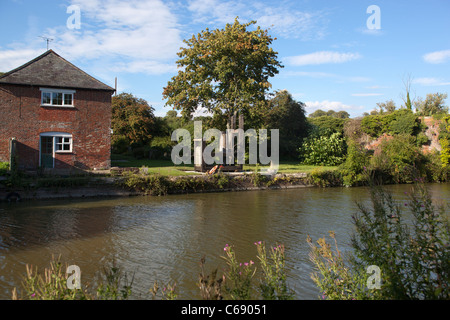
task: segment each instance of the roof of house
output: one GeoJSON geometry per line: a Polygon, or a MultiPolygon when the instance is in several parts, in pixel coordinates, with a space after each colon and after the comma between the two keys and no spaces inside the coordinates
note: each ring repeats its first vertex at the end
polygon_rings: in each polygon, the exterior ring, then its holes
{"type": "Polygon", "coordinates": [[[75,88],[114,91],[116,90],[89,75],[71,63],[66,60],[50,49],[43,54],[28,62],[23,65],[0,76],[0,84],[34,85],[39,86],[66,88],[75,88]]]}

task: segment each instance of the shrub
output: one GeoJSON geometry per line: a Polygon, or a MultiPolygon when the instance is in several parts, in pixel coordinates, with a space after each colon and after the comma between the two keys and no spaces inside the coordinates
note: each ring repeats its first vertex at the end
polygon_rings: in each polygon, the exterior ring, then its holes
{"type": "Polygon", "coordinates": [[[225,254],[224,258],[228,266],[228,270],[225,274],[225,278],[226,290],[232,300],[247,300],[251,299],[252,295],[252,279],[255,274],[256,270],[254,266],[254,263],[251,259],[250,262],[240,263],[237,261],[235,253],[233,246],[226,245],[224,249],[225,254]]]}
{"type": "Polygon", "coordinates": [[[299,151],[304,164],[332,166],[341,164],[345,160],[346,148],[345,140],[340,133],[334,133],[329,136],[313,136],[306,139],[299,151]]]}
{"type": "Polygon", "coordinates": [[[9,169],[9,163],[7,162],[0,162],[0,176],[5,175],[6,175],[9,169]]]}
{"type": "Polygon", "coordinates": [[[415,137],[408,135],[397,135],[390,139],[383,140],[380,146],[380,151],[373,156],[371,160],[371,169],[384,172],[391,176],[396,183],[405,183],[412,182],[415,177],[413,174],[417,169],[421,174],[425,174],[425,166],[426,160],[418,146],[417,148],[415,137]]]}
{"type": "Polygon", "coordinates": [[[329,170],[313,169],[308,175],[305,182],[322,187],[337,186],[343,185],[342,184],[342,180],[340,172],[337,170],[329,170]]]}
{"type": "Polygon", "coordinates": [[[420,132],[421,126],[418,116],[414,114],[411,110],[405,109],[400,109],[391,113],[366,116],[361,121],[361,128],[364,132],[373,137],[376,138],[380,136],[384,133],[399,134],[404,134],[415,135],[420,132]]]}
{"type": "Polygon", "coordinates": [[[128,150],[130,145],[129,140],[124,136],[122,135],[112,136],[111,146],[112,148],[112,152],[116,154],[125,154],[128,150]]]}
{"type": "Polygon", "coordinates": [[[172,148],[175,144],[171,139],[170,135],[162,137],[157,136],[152,139],[150,143],[151,154],[151,158],[160,159],[170,158],[170,156],[172,148]]]}
{"type": "Polygon", "coordinates": [[[143,176],[131,174],[122,182],[126,187],[153,195],[157,195],[158,196],[167,194],[170,186],[170,181],[164,176],[157,174],[150,175],[146,176],[143,176]]]}
{"type": "Polygon", "coordinates": [[[394,134],[401,134],[416,135],[420,130],[421,125],[418,116],[413,113],[409,110],[405,109],[400,109],[393,113],[394,117],[389,124],[389,131],[394,134]]]}
{"type": "MultiPolygon", "coordinates": [[[[433,205],[431,198],[424,184],[419,181],[413,188],[408,202],[404,204],[395,203],[392,196],[377,186],[371,186],[371,209],[359,204],[359,212],[352,217],[356,230],[352,238],[353,251],[345,261],[336,245],[336,251],[323,239],[318,239],[318,247],[308,238],[311,249],[310,258],[319,272],[311,276],[322,293],[324,299],[439,299],[450,299],[450,227],[445,215],[445,208],[433,205]],[[368,279],[366,272],[368,266],[377,266],[381,272],[381,281],[379,289],[370,289],[364,285],[368,279]],[[402,208],[410,208],[412,221],[406,221],[402,208]]],[[[335,240],[333,232],[331,236],[335,240]]]]}
{"type": "Polygon", "coordinates": [[[20,297],[16,288],[14,288],[12,298],[14,300],[24,299],[31,300],[81,300],[92,299],[92,296],[89,295],[86,290],[68,288],[67,283],[66,267],[64,270],[59,256],[56,260],[53,256],[50,267],[44,270],[44,275],[38,272],[38,269],[28,265],[26,265],[26,270],[27,274],[23,283],[23,288],[24,292],[20,297]]]}
{"type": "Polygon", "coordinates": [[[321,117],[309,118],[308,117],[308,121],[320,134],[324,134],[325,132],[336,133],[343,133],[345,119],[338,118],[331,116],[319,116],[321,117]]]}
{"type": "Polygon", "coordinates": [[[441,122],[440,129],[439,141],[441,145],[441,160],[442,166],[447,167],[450,165],[450,116],[447,116],[442,118],[441,122]]]}
{"type": "Polygon", "coordinates": [[[287,277],[285,267],[285,246],[280,244],[270,248],[270,252],[268,255],[264,242],[259,241],[254,244],[257,246],[257,258],[259,259],[263,273],[263,277],[260,281],[260,287],[262,298],[265,300],[289,300],[293,299],[293,293],[289,288],[287,282],[287,277]]]}

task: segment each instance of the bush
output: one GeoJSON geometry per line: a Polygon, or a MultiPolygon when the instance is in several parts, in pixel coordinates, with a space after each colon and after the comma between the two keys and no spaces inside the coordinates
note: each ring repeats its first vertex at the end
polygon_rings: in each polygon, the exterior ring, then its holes
{"type": "Polygon", "coordinates": [[[400,109],[391,113],[372,115],[364,117],[361,122],[361,129],[367,134],[375,138],[380,137],[383,133],[416,135],[420,132],[421,126],[418,116],[414,114],[411,110],[405,109],[400,109]]]}
{"type": "Polygon", "coordinates": [[[345,162],[338,168],[342,172],[344,185],[349,186],[356,184],[362,183],[365,179],[362,174],[366,170],[369,165],[370,159],[368,151],[364,150],[361,146],[354,141],[349,139],[347,151],[347,156],[345,162]]]}
{"type": "Polygon", "coordinates": [[[399,134],[416,135],[420,130],[421,125],[418,116],[413,113],[409,110],[405,109],[401,109],[393,113],[394,117],[389,124],[389,131],[394,134],[399,134]]]}
{"type": "Polygon", "coordinates": [[[343,185],[342,184],[342,178],[340,172],[337,170],[331,171],[333,170],[327,170],[315,169],[309,173],[306,179],[307,183],[322,187],[339,186],[343,185]]]}
{"type": "MultiPolygon", "coordinates": [[[[434,206],[428,191],[423,183],[416,183],[410,195],[410,200],[403,205],[395,202],[391,196],[379,187],[372,186],[371,191],[372,208],[367,208],[359,203],[359,213],[352,217],[356,230],[352,238],[353,252],[344,260],[335,242],[335,251],[323,238],[317,241],[318,246],[308,237],[308,242],[311,248],[310,259],[318,270],[312,278],[320,290],[322,299],[450,299],[450,227],[445,215],[445,208],[434,206]],[[379,287],[372,287],[367,271],[368,267],[374,267],[381,271],[379,287]],[[412,222],[405,222],[402,208],[409,208],[412,214],[412,222]]],[[[335,240],[335,236],[331,233],[331,237],[335,240]]]]}
{"type": "Polygon", "coordinates": [[[130,145],[128,139],[124,136],[113,136],[112,139],[111,143],[112,149],[112,153],[119,154],[124,154],[129,151],[128,150],[130,145]]]}
{"type": "Polygon", "coordinates": [[[313,136],[306,139],[303,143],[302,147],[299,149],[302,160],[304,164],[315,165],[333,166],[341,164],[345,160],[346,148],[345,140],[340,133],[334,133],[329,136],[313,136]]]}
{"type": "Polygon", "coordinates": [[[170,136],[166,136],[162,137],[154,137],[150,143],[151,154],[151,158],[158,159],[163,159],[170,158],[170,156],[172,148],[175,144],[176,143],[172,141],[170,136]]]}
{"type": "Polygon", "coordinates": [[[441,162],[443,167],[448,167],[450,164],[450,116],[447,116],[442,118],[441,122],[440,129],[439,141],[441,145],[441,162]]]}
{"type": "Polygon", "coordinates": [[[333,133],[337,132],[338,133],[343,133],[344,124],[346,120],[344,119],[334,117],[330,116],[319,116],[321,117],[312,118],[308,118],[308,122],[319,129],[321,131],[329,131],[333,133]]]}
{"type": "Polygon", "coordinates": [[[392,138],[383,140],[380,146],[381,152],[375,153],[371,160],[371,170],[379,170],[389,174],[396,183],[411,183],[415,177],[413,174],[417,169],[421,174],[425,174],[425,166],[426,160],[418,146],[417,148],[415,137],[408,135],[397,135],[392,138]]]}
{"type": "Polygon", "coordinates": [[[9,169],[9,163],[7,162],[0,162],[0,176],[5,175],[6,175],[9,169]]]}

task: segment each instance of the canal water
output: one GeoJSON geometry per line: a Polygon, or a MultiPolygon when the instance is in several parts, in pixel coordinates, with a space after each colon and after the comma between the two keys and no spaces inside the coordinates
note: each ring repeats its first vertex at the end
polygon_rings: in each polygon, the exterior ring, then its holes
{"type": "MultiPolygon", "coordinates": [[[[358,211],[356,202],[369,204],[369,193],[366,187],[352,188],[313,188],[177,195],[158,197],[142,197],[71,200],[28,201],[14,204],[0,203],[0,299],[10,299],[13,287],[20,289],[27,263],[40,268],[47,267],[53,256],[61,256],[61,261],[80,266],[82,286],[92,285],[104,266],[114,261],[130,276],[134,273],[133,299],[150,299],[149,289],[156,279],[161,285],[175,281],[179,299],[201,299],[196,284],[200,270],[199,261],[204,255],[208,272],[218,267],[220,275],[226,265],[222,257],[225,244],[234,245],[239,262],[257,261],[255,242],[264,241],[269,245],[280,243],[285,245],[286,250],[289,286],[294,290],[296,299],[317,299],[319,293],[310,277],[313,267],[308,257],[309,249],[306,239],[309,234],[315,240],[326,235],[331,230],[336,232],[339,245],[344,252],[350,249],[349,241],[353,231],[351,216],[358,211]]],[[[435,201],[441,203],[450,203],[450,184],[429,184],[429,188],[435,201]]],[[[398,202],[406,202],[411,186],[405,185],[386,186],[398,202]]]]}

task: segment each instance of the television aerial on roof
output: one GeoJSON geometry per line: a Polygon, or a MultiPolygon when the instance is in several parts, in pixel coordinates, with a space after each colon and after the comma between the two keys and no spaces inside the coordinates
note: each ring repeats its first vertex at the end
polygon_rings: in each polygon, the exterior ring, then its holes
{"type": "Polygon", "coordinates": [[[38,36],[41,38],[45,40],[47,45],[47,52],[49,49],[49,42],[53,41],[55,39],[42,36],[38,36]]]}

